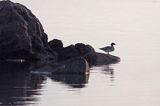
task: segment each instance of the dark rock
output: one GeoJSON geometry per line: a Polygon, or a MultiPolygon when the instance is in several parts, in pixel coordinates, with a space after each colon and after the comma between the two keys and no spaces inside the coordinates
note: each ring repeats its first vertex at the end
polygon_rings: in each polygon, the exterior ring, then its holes
{"type": "Polygon", "coordinates": [[[41,60],[50,60],[50,59],[55,61],[56,60],[56,56],[54,52],[50,50],[49,46],[48,45],[48,39],[40,22],[32,13],[31,11],[24,6],[20,4],[11,2],[12,1],[6,0],[8,1],[1,1],[0,4],[0,58],[6,59],[10,58],[15,59],[23,59],[32,60],[36,59],[41,60]]]}
{"type": "Polygon", "coordinates": [[[74,45],[66,46],[68,47],[63,47],[63,44],[61,40],[53,39],[55,40],[50,41],[49,43],[50,47],[53,51],[57,52],[58,56],[58,61],[63,61],[69,59],[71,59],[77,57],[84,57],[87,61],[90,64],[88,65],[93,65],[95,63],[96,59],[96,53],[94,49],[94,48],[89,45],[86,45],[82,43],[78,43],[74,45]]]}
{"type": "Polygon", "coordinates": [[[88,63],[84,58],[78,57],[79,58],[75,58],[68,60],[64,61],[58,64],[59,68],[55,71],[52,73],[85,73],[89,72],[89,67],[88,63]]]}
{"type": "Polygon", "coordinates": [[[112,64],[120,62],[120,58],[119,57],[108,54],[100,53],[96,52],[96,59],[95,66],[105,65],[112,64]]]}
{"type": "Polygon", "coordinates": [[[55,74],[84,74],[89,72],[89,66],[87,62],[84,58],[78,57],[79,58],[75,58],[68,60],[58,63],[54,64],[56,63],[50,63],[49,65],[45,65],[45,66],[38,69],[33,70],[32,73],[35,74],[44,74],[48,75],[55,74]]]}
{"type": "Polygon", "coordinates": [[[71,46],[68,46],[62,49],[59,53],[59,60],[62,61],[69,59],[74,58],[79,56],[79,52],[78,51],[75,47],[74,45],[69,45],[71,46]]]}
{"type": "Polygon", "coordinates": [[[59,51],[63,49],[63,45],[62,41],[57,39],[54,39],[50,41],[49,44],[50,48],[53,50],[58,52],[59,51]]]}
{"type": "Polygon", "coordinates": [[[85,58],[89,64],[90,66],[94,64],[96,60],[96,53],[93,47],[89,45],[86,45],[82,43],[77,43],[75,46],[75,47],[79,52],[79,56],[81,56],[85,58]]]}
{"type": "Polygon", "coordinates": [[[79,51],[79,55],[83,55],[81,56],[85,55],[90,52],[91,48],[91,47],[88,46],[90,45],[86,45],[82,43],[77,43],[76,45],[75,43],[75,48],[79,51]]]}

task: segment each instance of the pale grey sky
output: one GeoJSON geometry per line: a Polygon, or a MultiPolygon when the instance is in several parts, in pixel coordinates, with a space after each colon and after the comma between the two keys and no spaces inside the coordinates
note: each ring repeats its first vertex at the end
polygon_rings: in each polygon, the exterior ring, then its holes
{"type": "Polygon", "coordinates": [[[100,0],[44,0],[30,0],[32,1],[26,0],[12,0],[18,2],[27,6],[40,20],[44,27],[46,33],[49,35],[49,39],[58,38],[65,40],[66,44],[70,44],[70,42],[77,42],[82,41],[90,43],[91,42],[89,39],[91,36],[93,40],[98,40],[96,39],[105,38],[107,34],[108,41],[116,40],[118,43],[119,41],[112,37],[113,36],[117,37],[118,36],[128,35],[132,39],[136,39],[131,37],[135,35],[145,35],[145,37],[150,34],[155,36],[159,36],[160,32],[159,31],[160,23],[159,18],[160,20],[159,10],[160,12],[160,3],[156,0],[100,0]],[[68,36],[73,39],[71,39],[63,36],[68,36]],[[79,39],[76,37],[79,36],[79,39]]]}

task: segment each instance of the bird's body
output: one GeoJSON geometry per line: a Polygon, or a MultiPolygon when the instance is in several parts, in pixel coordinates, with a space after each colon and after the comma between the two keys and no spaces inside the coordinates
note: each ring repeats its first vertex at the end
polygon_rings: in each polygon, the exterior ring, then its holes
{"type": "Polygon", "coordinates": [[[102,50],[106,52],[107,52],[108,55],[110,51],[111,52],[115,50],[114,46],[115,44],[116,43],[111,43],[111,46],[107,46],[99,49],[102,50]]]}

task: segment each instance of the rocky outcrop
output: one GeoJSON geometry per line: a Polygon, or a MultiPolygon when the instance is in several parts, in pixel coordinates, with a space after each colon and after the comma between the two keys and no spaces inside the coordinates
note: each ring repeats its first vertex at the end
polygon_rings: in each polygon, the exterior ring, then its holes
{"type": "Polygon", "coordinates": [[[36,73],[36,72],[45,74],[47,73],[52,74],[67,73],[83,73],[83,74],[89,71],[89,66],[96,65],[103,65],[111,63],[114,63],[120,60],[118,57],[95,52],[94,48],[92,46],[81,43],[79,43],[65,47],[63,47],[63,44],[61,40],[55,39],[49,42],[46,34],[40,22],[37,17],[33,15],[31,11],[24,6],[20,4],[11,2],[12,1],[6,0],[8,1],[0,1],[0,61],[3,60],[9,62],[11,61],[16,63],[23,62],[25,61],[23,60],[29,60],[29,63],[32,63],[31,66],[34,71],[32,72],[36,73]],[[34,63],[33,60],[38,60],[34,63]]]}
{"type": "Polygon", "coordinates": [[[11,2],[12,1],[6,0],[8,1],[1,1],[0,4],[0,58],[3,59],[17,59],[36,60],[34,59],[43,60],[56,60],[56,54],[52,51],[50,49],[48,45],[48,39],[40,22],[37,17],[33,15],[31,11],[24,6],[20,4],[11,2]]]}
{"type": "Polygon", "coordinates": [[[52,48],[53,51],[57,52],[58,56],[58,61],[63,61],[69,59],[75,58],[77,57],[81,57],[85,58],[90,65],[93,65],[96,60],[96,53],[94,49],[94,48],[89,45],[86,45],[82,43],[78,43],[74,45],[66,46],[68,47],[63,47],[63,44],[61,40],[55,39],[49,42],[50,48],[52,48]]]}

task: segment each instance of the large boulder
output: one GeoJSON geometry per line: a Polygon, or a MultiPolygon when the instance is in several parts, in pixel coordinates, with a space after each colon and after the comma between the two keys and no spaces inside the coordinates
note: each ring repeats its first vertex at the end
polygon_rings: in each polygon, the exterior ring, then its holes
{"type": "Polygon", "coordinates": [[[35,59],[42,60],[50,60],[50,59],[55,61],[56,59],[56,54],[51,50],[50,49],[48,45],[48,39],[40,22],[36,16],[32,14],[32,12],[24,6],[20,4],[11,2],[12,1],[6,0],[8,1],[0,1],[0,58],[3,59],[26,59],[31,60],[35,59]]]}

